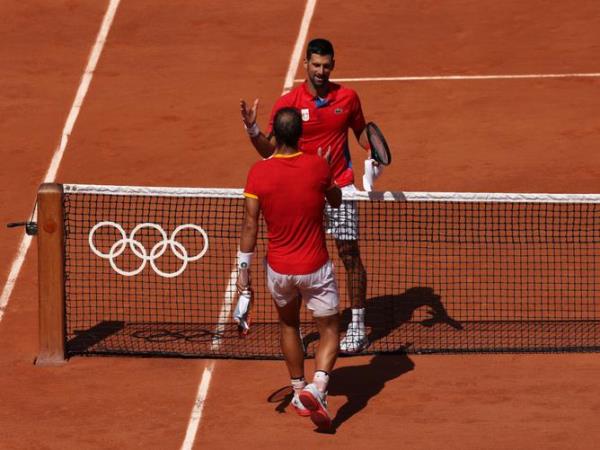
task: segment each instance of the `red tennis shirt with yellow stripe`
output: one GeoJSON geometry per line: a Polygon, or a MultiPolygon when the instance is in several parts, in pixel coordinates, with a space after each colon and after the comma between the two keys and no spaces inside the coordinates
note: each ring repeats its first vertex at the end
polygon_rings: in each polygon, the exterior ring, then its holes
{"type": "Polygon", "coordinates": [[[358,95],[355,91],[335,83],[329,82],[329,90],[325,99],[316,97],[310,93],[306,81],[278,99],[273,108],[271,114],[268,133],[272,131],[273,120],[276,112],[283,107],[292,107],[297,109],[301,114],[303,122],[303,132],[299,145],[301,151],[315,155],[320,147],[325,152],[331,146],[331,156],[330,163],[334,181],[340,187],[352,184],[354,180],[354,176],[348,142],[348,130],[351,128],[358,139],[365,127],[365,121],[358,95]]]}
{"type": "Polygon", "coordinates": [[[323,214],[325,203],[325,193],[332,185],[331,173],[327,161],[317,156],[299,152],[288,155],[274,155],[253,165],[248,174],[244,196],[258,199],[267,227],[268,242],[267,261],[270,267],[276,272],[289,275],[308,274],[314,272],[325,264],[329,258],[325,242],[325,235],[323,225],[323,214]]]}

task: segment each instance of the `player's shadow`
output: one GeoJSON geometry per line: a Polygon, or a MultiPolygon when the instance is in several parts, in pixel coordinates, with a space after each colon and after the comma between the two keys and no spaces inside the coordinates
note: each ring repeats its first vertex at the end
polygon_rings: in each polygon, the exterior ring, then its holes
{"type": "MultiPolygon", "coordinates": [[[[371,344],[370,351],[403,351],[413,343],[396,341],[377,343],[385,338],[404,324],[412,321],[416,311],[421,308],[425,308],[429,317],[415,322],[426,328],[439,324],[445,324],[456,330],[463,330],[462,324],[456,320],[450,317],[442,302],[441,296],[435,293],[431,287],[413,287],[400,294],[388,294],[367,299],[365,318],[366,325],[370,330],[368,337],[371,344]]],[[[352,311],[350,307],[342,311],[340,331],[346,331],[352,317],[352,311]]],[[[318,333],[314,332],[306,335],[303,339],[305,347],[319,339],[318,333]]]]}
{"type": "Polygon", "coordinates": [[[342,424],[367,406],[370,400],[381,392],[387,383],[414,369],[414,363],[405,353],[395,354],[375,354],[367,364],[341,367],[335,368],[331,374],[331,381],[328,388],[328,396],[345,396],[348,400],[337,411],[333,420],[333,432],[339,428],[342,424]]]}
{"type": "MultiPolygon", "coordinates": [[[[390,294],[368,299],[366,308],[365,319],[366,325],[370,328],[369,341],[374,344],[383,339],[403,324],[414,321],[415,312],[421,308],[425,308],[428,317],[417,321],[421,326],[429,328],[437,324],[445,324],[456,330],[463,330],[462,324],[450,316],[442,302],[441,296],[435,293],[431,287],[413,287],[400,294],[390,294]]],[[[349,308],[342,312],[342,329],[345,330],[352,317],[351,309],[349,308]]],[[[381,350],[390,351],[401,351],[412,343],[397,343],[398,348],[390,348],[390,344],[386,343],[381,350]]]]}
{"type": "MultiPolygon", "coordinates": [[[[328,391],[329,396],[344,396],[348,399],[337,411],[333,420],[333,428],[324,433],[335,434],[338,428],[346,421],[366,407],[371,399],[380,393],[388,382],[414,369],[414,363],[404,352],[395,354],[376,354],[366,364],[341,367],[336,368],[332,371],[328,391]]],[[[292,399],[293,393],[290,386],[286,386],[272,393],[266,401],[277,404],[275,410],[280,413],[285,413],[292,399]]]]}

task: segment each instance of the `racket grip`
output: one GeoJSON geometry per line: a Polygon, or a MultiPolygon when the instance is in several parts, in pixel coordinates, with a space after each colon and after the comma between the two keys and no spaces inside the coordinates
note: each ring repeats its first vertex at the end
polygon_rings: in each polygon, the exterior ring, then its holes
{"type": "Polygon", "coordinates": [[[245,289],[239,296],[237,304],[234,313],[234,320],[238,325],[239,332],[245,335],[249,329],[249,319],[248,321],[250,306],[251,308],[252,293],[250,289],[245,289]]]}

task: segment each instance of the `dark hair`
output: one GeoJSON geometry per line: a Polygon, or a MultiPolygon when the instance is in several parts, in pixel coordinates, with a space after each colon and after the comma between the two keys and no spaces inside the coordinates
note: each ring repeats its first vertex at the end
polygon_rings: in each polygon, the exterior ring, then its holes
{"type": "Polygon", "coordinates": [[[297,148],[302,132],[302,120],[300,114],[296,108],[285,107],[278,110],[274,116],[273,127],[273,132],[278,146],[282,146],[284,145],[291,148],[297,148]]]}
{"type": "Polygon", "coordinates": [[[331,56],[332,60],[334,57],[334,50],[333,46],[330,41],[321,38],[312,39],[308,44],[306,52],[306,58],[308,61],[313,53],[323,56],[331,56]]]}

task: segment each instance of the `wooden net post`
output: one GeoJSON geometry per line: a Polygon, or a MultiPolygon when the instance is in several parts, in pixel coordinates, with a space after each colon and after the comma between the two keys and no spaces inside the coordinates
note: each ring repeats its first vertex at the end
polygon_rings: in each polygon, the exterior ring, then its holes
{"type": "Polygon", "coordinates": [[[39,354],[35,361],[36,365],[57,365],[65,363],[65,312],[64,267],[64,225],[63,214],[62,185],[50,183],[44,183],[39,187],[37,200],[38,216],[37,220],[38,226],[38,272],[39,294],[39,354]]]}

